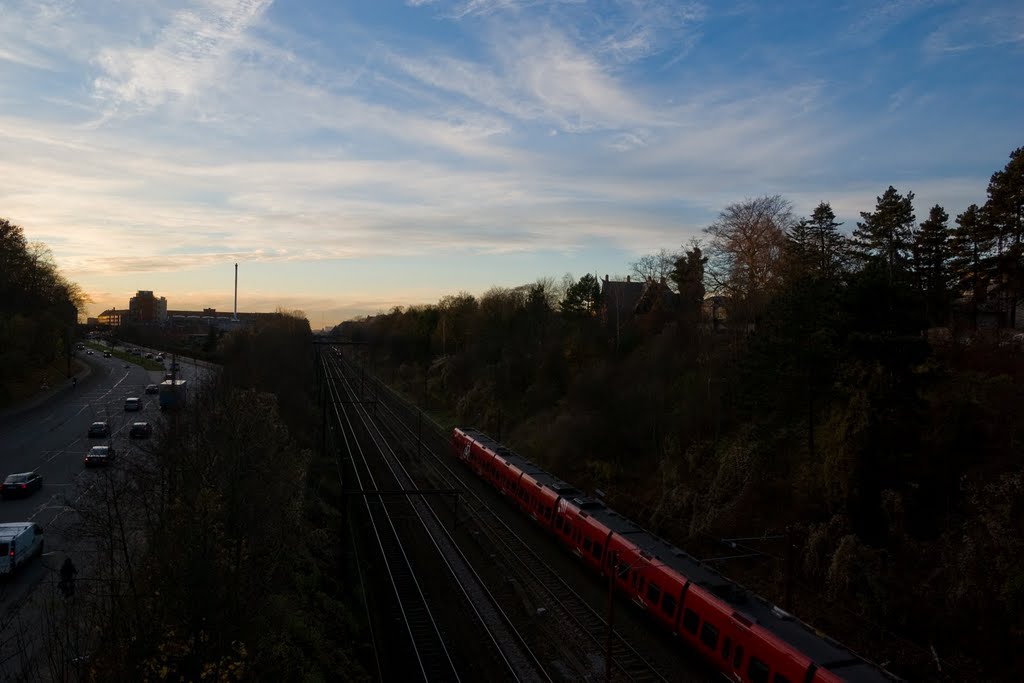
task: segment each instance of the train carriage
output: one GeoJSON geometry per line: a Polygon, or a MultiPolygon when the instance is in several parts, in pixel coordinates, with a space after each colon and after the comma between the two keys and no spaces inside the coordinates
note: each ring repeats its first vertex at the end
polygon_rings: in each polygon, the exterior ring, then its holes
{"type": "Polygon", "coordinates": [[[510,465],[519,471],[519,478],[516,482],[513,497],[521,509],[532,518],[546,528],[551,530],[559,498],[582,496],[582,492],[504,447],[476,430],[455,428],[453,432],[452,443],[453,452],[477,474],[499,489],[510,486],[504,476],[499,476],[500,471],[507,474],[510,465]]]}
{"type": "Polygon", "coordinates": [[[457,457],[465,463],[479,476],[488,481],[492,481],[494,467],[493,463],[497,446],[495,442],[492,449],[486,442],[491,440],[475,430],[464,429],[454,429],[452,439],[452,448],[457,457]]]}
{"type": "Polygon", "coordinates": [[[528,499],[526,512],[536,521],[549,530],[553,530],[554,514],[558,501],[562,498],[569,498],[583,495],[580,491],[554,476],[542,471],[525,474],[522,482],[528,499]]]}
{"type": "Polygon", "coordinates": [[[455,428],[452,439],[453,452],[477,474],[515,502],[519,508],[552,531],[558,541],[596,571],[606,576],[612,573],[615,588],[687,644],[731,680],[743,683],[887,683],[899,680],[769,602],[739,586],[695,558],[644,529],[476,430],[455,428]]]}

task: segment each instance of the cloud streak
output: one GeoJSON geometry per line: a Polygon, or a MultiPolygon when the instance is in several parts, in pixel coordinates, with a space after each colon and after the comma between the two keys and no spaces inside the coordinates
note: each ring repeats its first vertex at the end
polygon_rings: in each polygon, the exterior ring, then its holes
{"type": "Polygon", "coordinates": [[[159,106],[174,98],[187,98],[217,79],[225,76],[230,69],[229,57],[242,46],[245,32],[262,16],[272,0],[201,0],[191,6],[176,12],[168,25],[160,31],[151,47],[109,47],[102,50],[95,60],[104,74],[94,80],[94,94],[108,105],[107,113],[145,111],[159,106]]]}

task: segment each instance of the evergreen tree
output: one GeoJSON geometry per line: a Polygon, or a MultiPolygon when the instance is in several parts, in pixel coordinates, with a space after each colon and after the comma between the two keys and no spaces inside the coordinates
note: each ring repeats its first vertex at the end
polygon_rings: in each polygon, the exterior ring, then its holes
{"type": "Polygon", "coordinates": [[[705,293],[704,280],[704,269],[708,259],[702,255],[701,249],[695,244],[692,249],[676,259],[670,278],[676,285],[681,305],[681,313],[684,318],[695,322],[699,320],[705,293]]]}
{"type": "Polygon", "coordinates": [[[914,251],[915,255],[915,270],[925,301],[925,312],[928,322],[933,325],[943,324],[947,319],[949,306],[950,264],[952,256],[951,231],[948,225],[949,216],[940,205],[935,205],[930,211],[928,219],[920,224],[920,229],[915,235],[914,251]]]}
{"type": "Polygon", "coordinates": [[[565,296],[560,305],[561,311],[573,315],[592,316],[596,314],[601,297],[599,284],[597,278],[590,273],[582,277],[567,289],[565,296]]]}
{"type": "Polygon", "coordinates": [[[956,217],[957,226],[952,236],[952,246],[953,258],[951,266],[954,287],[958,295],[969,294],[971,298],[972,324],[976,329],[978,306],[986,300],[987,289],[989,278],[986,264],[994,244],[993,234],[985,219],[983,212],[976,204],[972,204],[967,210],[956,217]]]}
{"type": "Polygon", "coordinates": [[[862,221],[858,222],[853,234],[853,244],[856,255],[863,261],[880,261],[884,266],[884,271],[889,281],[894,282],[906,276],[911,255],[915,217],[912,202],[915,193],[909,191],[905,196],[898,193],[894,186],[890,186],[883,195],[877,198],[875,212],[861,212],[862,221]]]}
{"type": "Polygon", "coordinates": [[[797,276],[809,275],[830,280],[842,271],[846,240],[838,230],[842,223],[836,222],[834,213],[829,203],[821,202],[812,214],[811,219],[803,219],[787,232],[787,246],[791,267],[797,276]]]}
{"type": "Polygon", "coordinates": [[[985,206],[985,212],[995,232],[997,252],[993,276],[999,292],[1004,296],[1009,315],[1009,323],[1012,328],[1016,325],[1016,306],[1024,294],[1024,146],[1013,151],[1005,168],[993,174],[988,187],[988,199],[985,206]]]}

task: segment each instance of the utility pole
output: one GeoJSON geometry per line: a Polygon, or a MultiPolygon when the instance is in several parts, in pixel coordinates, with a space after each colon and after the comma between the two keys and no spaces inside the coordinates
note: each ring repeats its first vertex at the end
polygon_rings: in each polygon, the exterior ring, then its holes
{"type": "Polygon", "coordinates": [[[423,411],[417,411],[417,461],[420,461],[422,457],[422,421],[423,411]]]}
{"type": "Polygon", "coordinates": [[[784,568],[784,590],[783,609],[792,614],[793,573],[794,567],[794,536],[793,527],[790,525],[786,527],[785,541],[784,568]]]}
{"type": "Polygon", "coordinates": [[[606,683],[610,683],[611,679],[612,663],[612,657],[614,606],[614,577],[617,570],[617,566],[618,562],[617,553],[613,553],[612,560],[608,573],[607,625],[606,647],[605,678],[606,683]]]}
{"type": "Polygon", "coordinates": [[[67,368],[67,377],[71,378],[71,367],[72,349],[74,329],[77,322],[77,310],[73,304],[69,304],[69,324],[67,336],[66,350],[67,368]]]}

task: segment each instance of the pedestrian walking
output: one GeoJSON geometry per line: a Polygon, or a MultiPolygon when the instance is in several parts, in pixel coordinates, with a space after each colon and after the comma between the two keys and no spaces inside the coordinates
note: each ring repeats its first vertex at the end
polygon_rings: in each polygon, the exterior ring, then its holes
{"type": "Polygon", "coordinates": [[[60,582],[60,587],[66,598],[71,598],[74,594],[75,587],[74,583],[77,570],[69,556],[66,558],[60,570],[61,577],[60,582]]]}

